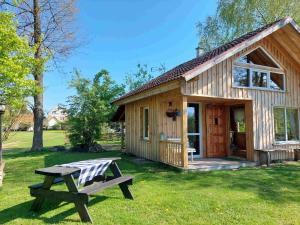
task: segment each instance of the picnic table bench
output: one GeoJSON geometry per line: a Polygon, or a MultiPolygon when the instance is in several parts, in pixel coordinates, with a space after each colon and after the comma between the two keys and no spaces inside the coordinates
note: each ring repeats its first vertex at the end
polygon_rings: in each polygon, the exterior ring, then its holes
{"type": "Polygon", "coordinates": [[[89,214],[87,209],[87,205],[89,200],[89,196],[95,193],[118,184],[125,198],[130,199],[134,199],[127,185],[132,185],[133,180],[133,176],[123,176],[116,162],[116,161],[122,159],[118,157],[114,158],[101,158],[101,160],[112,160],[109,166],[113,176],[106,176],[105,174],[100,176],[95,176],[92,180],[85,183],[83,189],[80,191],[74,180],[79,177],[80,172],[80,168],[69,168],[61,166],[54,166],[35,170],[36,174],[44,175],[45,177],[43,183],[36,184],[29,186],[31,196],[36,197],[32,205],[31,210],[35,211],[39,211],[46,198],[61,201],[69,202],[74,203],[78,213],[80,217],[83,222],[93,222],[89,214]],[[53,184],[65,183],[69,191],[60,191],[50,190],[53,184]]]}

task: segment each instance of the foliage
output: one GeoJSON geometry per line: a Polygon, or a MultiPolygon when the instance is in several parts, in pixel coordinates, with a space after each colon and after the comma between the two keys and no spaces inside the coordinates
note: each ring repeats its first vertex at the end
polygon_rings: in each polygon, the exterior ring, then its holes
{"type": "MultiPolygon", "coordinates": [[[[27,36],[30,47],[31,45],[35,49],[34,53],[35,63],[32,74],[37,86],[42,90],[43,88],[43,80],[46,63],[49,58],[55,66],[58,62],[58,58],[68,56],[72,50],[79,46],[75,39],[75,29],[74,25],[76,9],[75,5],[76,1],[74,0],[0,0],[0,10],[6,10],[14,13],[19,24],[18,27],[18,33],[22,36],[27,36]]],[[[44,115],[43,106],[43,92],[41,91],[33,94],[34,134],[32,145],[32,150],[36,151],[43,149],[43,119],[44,115]]]]}
{"type": "Polygon", "coordinates": [[[160,74],[164,73],[165,71],[165,67],[162,63],[159,67],[155,68],[154,66],[150,71],[147,65],[148,64],[138,64],[137,67],[137,71],[132,73],[127,73],[126,78],[125,76],[125,81],[127,89],[127,91],[131,91],[134,90],[139,87],[148,82],[152,79],[154,78],[153,71],[155,70],[160,74]]]}
{"type": "Polygon", "coordinates": [[[3,102],[10,106],[21,107],[23,106],[25,97],[33,94],[35,90],[35,83],[30,79],[29,75],[31,72],[34,64],[33,53],[28,44],[26,39],[19,37],[16,30],[18,25],[13,21],[13,15],[11,14],[0,12],[0,81],[0,102],[3,102]]]}
{"type": "Polygon", "coordinates": [[[206,52],[219,46],[240,36],[257,28],[290,15],[296,22],[300,22],[300,0],[251,0],[247,1],[243,0],[219,0],[216,13],[214,16],[208,16],[204,22],[199,22],[197,26],[199,34],[199,47],[203,48],[206,52]]]}
{"type": "Polygon", "coordinates": [[[102,70],[98,73],[97,73],[92,81],[81,77],[79,72],[75,70],[75,77],[71,82],[70,86],[76,90],[77,94],[73,96],[69,97],[68,101],[70,106],[68,113],[68,132],[70,141],[73,146],[83,145],[88,147],[94,145],[101,135],[101,128],[104,123],[108,122],[116,108],[111,103],[112,100],[124,93],[124,87],[116,84],[106,70],[102,70]]]}

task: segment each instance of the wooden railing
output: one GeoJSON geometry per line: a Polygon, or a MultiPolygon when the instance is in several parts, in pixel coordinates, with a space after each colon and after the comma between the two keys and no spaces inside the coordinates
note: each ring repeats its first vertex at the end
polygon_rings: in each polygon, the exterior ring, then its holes
{"type": "Polygon", "coordinates": [[[160,143],[160,161],[167,164],[178,167],[182,167],[182,145],[181,143],[177,141],[161,140],[160,143]]]}

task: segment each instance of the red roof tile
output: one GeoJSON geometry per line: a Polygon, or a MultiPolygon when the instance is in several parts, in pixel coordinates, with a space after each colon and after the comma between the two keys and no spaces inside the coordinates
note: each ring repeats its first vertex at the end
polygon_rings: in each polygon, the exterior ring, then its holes
{"type": "Polygon", "coordinates": [[[202,56],[195,58],[177,66],[161,75],[153,79],[147,83],[136,89],[127,93],[114,101],[114,102],[139,93],[165,83],[175,80],[180,79],[187,72],[204,63],[225,52],[259,34],[272,26],[285,20],[285,19],[278,20],[246,34],[238,38],[219,47],[209,52],[204,53],[202,56]]]}

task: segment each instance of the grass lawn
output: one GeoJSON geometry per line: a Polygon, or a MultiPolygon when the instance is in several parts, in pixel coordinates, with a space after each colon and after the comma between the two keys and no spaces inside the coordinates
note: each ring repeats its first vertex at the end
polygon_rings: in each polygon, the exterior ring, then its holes
{"type": "MultiPolygon", "coordinates": [[[[4,180],[4,185],[0,190],[0,224],[80,224],[79,216],[74,209],[73,204],[61,204],[61,207],[57,208],[55,202],[47,202],[40,213],[36,214],[29,211],[32,200],[27,186],[41,181],[42,176],[34,174],[34,169],[72,161],[95,158],[121,155],[123,159],[118,163],[124,174],[131,174],[135,176],[134,184],[131,189],[135,197],[134,201],[124,199],[118,187],[108,189],[92,197],[88,208],[95,224],[241,224],[300,224],[300,163],[291,163],[274,166],[270,168],[255,168],[232,171],[197,172],[181,172],[154,162],[147,162],[141,165],[135,162],[133,157],[125,156],[118,151],[110,151],[103,153],[87,153],[53,152],[47,151],[36,153],[26,152],[31,142],[24,137],[18,140],[14,137],[6,143],[11,149],[6,150],[4,156],[6,163],[6,176],[4,180]],[[19,144],[13,145],[16,140],[19,144]]],[[[45,146],[63,144],[63,138],[56,137],[57,133],[45,133],[45,146]]],[[[64,185],[57,185],[57,189],[64,189],[64,185]]]]}

